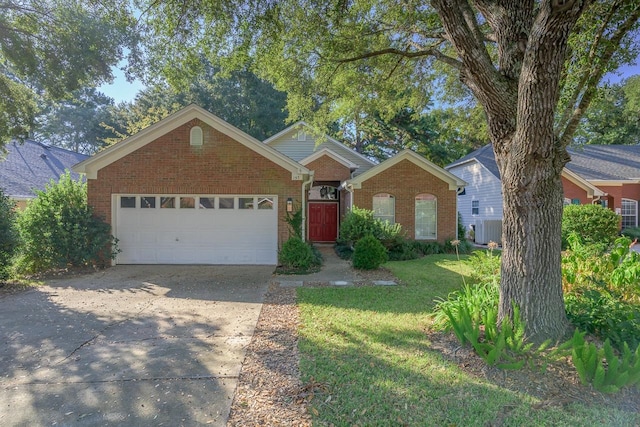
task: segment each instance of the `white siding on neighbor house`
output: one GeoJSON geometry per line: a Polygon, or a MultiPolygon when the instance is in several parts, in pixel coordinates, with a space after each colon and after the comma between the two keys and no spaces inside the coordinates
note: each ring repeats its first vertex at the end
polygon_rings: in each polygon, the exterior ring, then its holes
{"type": "Polygon", "coordinates": [[[290,158],[298,162],[316,152],[326,148],[334,152],[340,156],[359,166],[353,175],[356,176],[372,168],[375,164],[366,160],[360,155],[353,150],[341,144],[337,144],[332,141],[326,140],[316,147],[316,137],[308,132],[304,140],[298,140],[298,130],[292,130],[276,140],[270,142],[270,146],[290,158]]]}
{"type": "Polygon", "coordinates": [[[471,225],[484,220],[501,220],[503,216],[501,186],[500,180],[488,170],[476,161],[473,161],[447,169],[448,171],[467,182],[464,195],[458,195],[458,210],[462,217],[462,221],[466,230],[470,230],[471,225]],[[477,216],[472,214],[472,201],[479,201],[478,212],[477,216]]]}

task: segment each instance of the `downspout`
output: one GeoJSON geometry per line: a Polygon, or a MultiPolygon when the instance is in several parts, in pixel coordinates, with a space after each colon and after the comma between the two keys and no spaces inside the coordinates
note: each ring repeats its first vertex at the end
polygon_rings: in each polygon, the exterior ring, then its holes
{"type": "Polygon", "coordinates": [[[348,183],[348,181],[346,181],[341,184],[340,188],[345,190],[350,194],[349,199],[349,204],[348,208],[350,211],[353,207],[353,185],[348,183]]]}
{"type": "Polygon", "coordinates": [[[302,210],[302,219],[301,230],[303,242],[307,240],[306,233],[306,214],[307,206],[306,193],[306,189],[308,185],[312,184],[314,177],[314,171],[310,171],[308,181],[303,181],[302,186],[301,196],[302,196],[301,200],[302,210]]]}
{"type": "Polygon", "coordinates": [[[466,239],[466,235],[467,231],[465,229],[465,235],[461,237],[462,236],[458,236],[459,225],[460,216],[458,208],[458,195],[460,195],[465,189],[465,187],[458,187],[457,191],[456,192],[455,204],[456,220],[456,232],[457,240],[461,240],[466,239]]]}
{"type": "Polygon", "coordinates": [[[346,191],[350,193],[349,202],[349,210],[352,210],[353,206],[354,193],[353,184],[346,184],[345,187],[346,191]]]}

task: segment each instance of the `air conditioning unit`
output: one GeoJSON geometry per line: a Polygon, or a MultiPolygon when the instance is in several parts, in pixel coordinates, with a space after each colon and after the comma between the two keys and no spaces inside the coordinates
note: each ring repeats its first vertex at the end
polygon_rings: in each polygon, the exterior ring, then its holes
{"type": "Polygon", "coordinates": [[[501,244],[502,242],[502,220],[476,220],[475,225],[475,243],[480,244],[487,244],[491,241],[501,244]]]}

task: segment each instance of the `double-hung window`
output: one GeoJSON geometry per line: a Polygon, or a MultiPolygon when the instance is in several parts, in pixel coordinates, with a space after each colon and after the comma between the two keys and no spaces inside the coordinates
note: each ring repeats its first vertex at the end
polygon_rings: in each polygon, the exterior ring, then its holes
{"type": "Polygon", "coordinates": [[[431,194],[419,194],[415,199],[415,240],[433,239],[437,239],[437,198],[431,194]]]}
{"type": "Polygon", "coordinates": [[[373,196],[373,216],[384,221],[388,221],[391,225],[395,223],[395,198],[391,194],[385,193],[380,193],[373,196]]]}
{"type": "Polygon", "coordinates": [[[622,199],[621,211],[622,221],[622,229],[627,228],[636,227],[638,223],[637,220],[637,201],[629,199],[622,199]]]}

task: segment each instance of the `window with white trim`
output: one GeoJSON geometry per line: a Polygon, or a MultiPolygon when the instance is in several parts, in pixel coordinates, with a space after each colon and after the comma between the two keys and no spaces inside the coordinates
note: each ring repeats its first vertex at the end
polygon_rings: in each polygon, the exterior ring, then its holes
{"type": "Polygon", "coordinates": [[[120,207],[123,208],[135,208],[136,206],[136,197],[134,196],[122,196],[120,199],[121,202],[120,207]]]}
{"type": "Polygon", "coordinates": [[[395,224],[395,199],[393,195],[386,193],[380,193],[373,196],[373,200],[372,205],[374,218],[381,219],[379,220],[387,221],[391,224],[395,224]]]}
{"type": "Polygon", "coordinates": [[[471,208],[472,206],[472,215],[479,215],[479,200],[473,200],[472,203],[471,208]]]}
{"type": "Polygon", "coordinates": [[[621,211],[622,221],[622,228],[629,228],[638,226],[637,217],[638,210],[637,207],[637,201],[629,199],[622,199],[621,211]]]}
{"type": "Polygon", "coordinates": [[[419,194],[415,199],[415,239],[418,240],[437,239],[437,198],[431,194],[426,193],[424,194],[419,194]]]}

